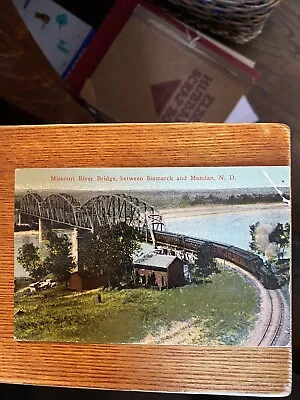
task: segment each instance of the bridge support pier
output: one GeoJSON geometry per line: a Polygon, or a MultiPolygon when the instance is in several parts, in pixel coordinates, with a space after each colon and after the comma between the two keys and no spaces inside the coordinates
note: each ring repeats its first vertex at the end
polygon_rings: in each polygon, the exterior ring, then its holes
{"type": "Polygon", "coordinates": [[[72,242],[72,254],[73,260],[76,266],[75,270],[78,271],[79,269],[78,263],[79,255],[79,242],[78,229],[76,228],[73,229],[71,240],[72,242]]]}
{"type": "Polygon", "coordinates": [[[41,243],[45,240],[46,240],[47,233],[49,230],[49,225],[47,221],[41,218],[39,218],[39,243],[41,243]]]}

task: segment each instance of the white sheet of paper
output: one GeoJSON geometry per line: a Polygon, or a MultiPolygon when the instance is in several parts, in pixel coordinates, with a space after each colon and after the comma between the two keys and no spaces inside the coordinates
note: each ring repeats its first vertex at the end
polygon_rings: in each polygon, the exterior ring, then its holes
{"type": "Polygon", "coordinates": [[[95,31],[92,27],[85,23],[65,9],[51,0],[13,0],[13,3],[33,37],[50,63],[61,76],[65,77],[70,70],[82,51],[89,43],[95,31]]]}
{"type": "Polygon", "coordinates": [[[258,116],[252,108],[249,102],[245,96],[243,96],[236,105],[230,114],[225,121],[225,123],[254,123],[259,121],[259,117],[258,116]]]}

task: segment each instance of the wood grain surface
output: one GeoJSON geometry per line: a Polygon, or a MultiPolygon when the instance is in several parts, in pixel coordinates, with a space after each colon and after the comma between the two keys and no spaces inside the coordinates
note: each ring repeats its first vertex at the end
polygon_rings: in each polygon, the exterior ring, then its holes
{"type": "Polygon", "coordinates": [[[15,168],[35,167],[101,167],[190,166],[289,165],[289,131],[287,127],[273,124],[244,125],[194,124],[140,125],[71,125],[7,127],[0,127],[0,216],[1,224],[0,247],[0,381],[45,385],[134,390],[200,393],[286,394],[290,391],[291,379],[291,348],[264,348],[177,346],[107,345],[15,342],[13,338],[14,264],[14,178],[15,168]]]}

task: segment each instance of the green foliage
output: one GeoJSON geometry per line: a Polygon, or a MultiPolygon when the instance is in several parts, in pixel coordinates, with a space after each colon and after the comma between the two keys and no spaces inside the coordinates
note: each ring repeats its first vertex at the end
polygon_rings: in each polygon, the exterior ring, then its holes
{"type": "Polygon", "coordinates": [[[55,232],[49,230],[47,233],[46,245],[47,255],[43,260],[43,256],[40,253],[39,247],[35,246],[31,243],[23,245],[19,250],[19,255],[17,259],[20,265],[22,265],[25,270],[34,281],[43,279],[50,274],[52,275],[60,282],[67,280],[70,272],[74,266],[73,260],[71,254],[71,244],[67,235],[58,236],[55,232]]]}
{"type": "Polygon", "coordinates": [[[48,254],[43,263],[46,270],[48,274],[53,274],[58,282],[66,282],[68,278],[71,271],[75,267],[71,253],[71,249],[72,245],[67,235],[58,236],[51,230],[47,236],[47,240],[46,245],[48,254]]]}
{"type": "Polygon", "coordinates": [[[270,242],[274,243],[277,245],[278,249],[278,257],[279,259],[283,259],[286,251],[286,248],[288,248],[290,243],[290,224],[288,223],[284,224],[280,223],[278,223],[273,231],[269,234],[269,238],[270,242]]]}
{"type": "Polygon", "coordinates": [[[42,279],[47,274],[47,270],[44,264],[41,259],[39,252],[39,248],[30,243],[24,245],[19,249],[19,253],[17,258],[18,262],[24,269],[29,275],[32,279],[37,280],[42,279]]]}
{"type": "Polygon", "coordinates": [[[190,198],[188,194],[183,194],[181,200],[180,204],[183,206],[187,206],[190,205],[192,200],[190,198]]]}
{"type": "Polygon", "coordinates": [[[263,254],[263,252],[259,247],[256,238],[256,230],[260,223],[259,222],[255,222],[257,223],[250,225],[249,229],[250,231],[250,235],[251,239],[249,245],[250,249],[257,254],[263,254]]]}
{"type": "Polygon", "coordinates": [[[212,275],[210,285],[188,285],[184,287],[171,289],[163,291],[140,289],[133,289],[105,291],[91,291],[73,295],[63,289],[62,285],[50,290],[28,294],[18,294],[15,298],[15,307],[24,311],[23,315],[15,316],[15,335],[17,339],[32,340],[63,341],[76,341],[106,343],[129,343],[142,341],[150,332],[155,335],[159,333],[162,328],[168,329],[173,322],[180,322],[195,319],[196,323],[205,325],[205,337],[199,337],[194,344],[208,345],[217,342],[224,344],[239,344],[247,335],[254,321],[254,317],[257,312],[257,304],[256,291],[239,275],[231,271],[225,271],[212,275]],[[102,303],[98,304],[97,293],[101,293],[102,303]]]}
{"type": "Polygon", "coordinates": [[[288,259],[281,259],[276,262],[272,264],[271,268],[277,279],[277,282],[280,287],[282,287],[288,284],[290,279],[290,260],[288,259]]]}
{"type": "Polygon", "coordinates": [[[213,246],[207,245],[202,245],[198,250],[196,256],[195,262],[191,272],[193,277],[195,281],[204,281],[214,273],[220,272],[214,259],[214,250],[213,246]]]}
{"type": "Polygon", "coordinates": [[[279,286],[281,287],[285,285],[289,282],[290,274],[290,259],[283,259],[290,244],[290,223],[281,224],[283,223],[278,223],[273,230],[265,233],[264,237],[257,234],[257,229],[262,226],[257,222],[250,226],[250,235],[251,237],[249,245],[250,249],[256,253],[264,256],[266,259],[264,263],[265,273],[270,275],[274,275],[279,286]]]}
{"type": "Polygon", "coordinates": [[[187,194],[183,194],[181,198],[181,206],[186,206],[190,205],[193,206],[197,205],[218,204],[230,205],[245,204],[270,203],[274,203],[282,201],[280,197],[277,193],[267,194],[248,194],[244,193],[242,194],[232,194],[225,197],[221,196],[217,194],[197,194],[193,197],[189,197],[187,194]]]}
{"type": "Polygon", "coordinates": [[[14,291],[17,292],[17,291],[26,287],[32,282],[32,279],[28,277],[15,277],[14,280],[14,291]]]}
{"type": "Polygon", "coordinates": [[[279,223],[276,226],[271,232],[265,234],[266,238],[266,243],[264,243],[264,240],[258,240],[257,229],[261,226],[260,222],[256,222],[256,223],[250,226],[250,237],[251,237],[249,245],[250,249],[256,253],[261,254],[266,257],[275,261],[284,258],[285,253],[290,244],[290,224],[288,223],[285,224],[279,223]],[[267,243],[274,244],[277,249],[276,256],[271,257],[267,253],[268,245],[267,247],[267,243]],[[262,247],[262,241],[264,245],[262,247]]]}
{"type": "Polygon", "coordinates": [[[79,258],[80,267],[92,275],[101,275],[104,273],[108,276],[109,284],[113,286],[118,285],[122,282],[129,283],[134,279],[133,253],[141,247],[139,241],[140,237],[138,231],[124,223],[120,223],[110,227],[107,225],[99,227],[99,229],[93,233],[86,233],[83,239],[80,241],[79,248],[80,260],[79,258]]]}

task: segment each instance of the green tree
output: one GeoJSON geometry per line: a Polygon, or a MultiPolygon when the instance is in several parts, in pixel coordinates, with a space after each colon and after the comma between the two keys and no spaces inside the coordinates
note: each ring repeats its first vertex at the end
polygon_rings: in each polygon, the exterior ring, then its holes
{"type": "Polygon", "coordinates": [[[210,276],[214,273],[218,273],[219,271],[214,258],[214,249],[212,245],[207,244],[200,247],[197,251],[195,260],[194,265],[192,270],[192,274],[195,281],[204,281],[210,276]]]}
{"type": "Polygon", "coordinates": [[[181,205],[186,206],[186,205],[190,205],[191,204],[191,200],[188,194],[183,194],[181,198],[181,205]]]}
{"type": "Polygon", "coordinates": [[[260,223],[259,222],[255,222],[257,223],[250,225],[249,229],[250,233],[250,237],[251,237],[249,245],[250,249],[254,252],[258,254],[263,254],[263,251],[261,250],[257,241],[256,232],[256,230],[260,223]]]}
{"type": "Polygon", "coordinates": [[[275,228],[269,235],[269,239],[271,243],[275,243],[277,245],[278,249],[278,259],[283,259],[286,252],[286,250],[289,246],[290,242],[290,224],[288,223],[284,224],[280,223],[278,223],[275,228]]]}
{"type": "Polygon", "coordinates": [[[47,236],[47,240],[46,245],[48,254],[43,262],[44,266],[48,273],[53,274],[59,282],[67,282],[69,276],[71,271],[75,266],[72,258],[71,251],[72,245],[67,235],[59,236],[51,230],[47,236]]]}
{"type": "Polygon", "coordinates": [[[39,248],[30,243],[24,245],[19,249],[19,253],[17,259],[19,264],[20,264],[33,280],[39,280],[45,277],[47,273],[47,270],[41,259],[39,252],[39,248]]]}
{"type": "Polygon", "coordinates": [[[285,259],[281,259],[276,262],[272,264],[272,270],[275,276],[280,287],[284,286],[289,283],[290,277],[290,264],[289,260],[285,259]]]}
{"type": "Polygon", "coordinates": [[[139,249],[140,245],[140,236],[137,230],[124,223],[120,223],[110,227],[107,225],[99,227],[94,233],[86,234],[84,238],[80,243],[79,248],[80,260],[79,258],[80,267],[92,275],[99,275],[106,274],[109,281],[109,285],[118,285],[122,282],[128,283],[134,281],[134,271],[133,256],[135,251],[139,249]]]}
{"type": "Polygon", "coordinates": [[[250,233],[251,239],[249,245],[254,252],[261,255],[265,258],[264,265],[264,273],[270,277],[272,276],[276,279],[277,283],[280,287],[285,285],[289,282],[290,268],[290,260],[285,258],[286,250],[289,246],[290,242],[290,223],[285,224],[279,223],[274,228],[270,230],[270,226],[261,225],[258,221],[257,223],[250,226],[250,233]]]}
{"type": "Polygon", "coordinates": [[[249,245],[250,249],[256,253],[268,258],[271,260],[271,258],[275,261],[283,258],[290,243],[290,223],[283,224],[279,222],[273,230],[264,229],[264,225],[261,225],[260,222],[256,222],[256,223],[250,226],[250,237],[251,237],[249,245]]]}
{"type": "Polygon", "coordinates": [[[97,233],[98,232],[92,233],[87,231],[83,233],[79,242],[79,246],[78,250],[79,258],[78,265],[80,269],[88,273],[92,276],[102,275],[104,271],[103,266],[103,259],[105,255],[106,243],[102,240],[102,236],[97,233]]]}

